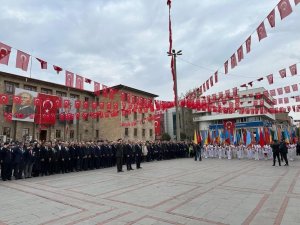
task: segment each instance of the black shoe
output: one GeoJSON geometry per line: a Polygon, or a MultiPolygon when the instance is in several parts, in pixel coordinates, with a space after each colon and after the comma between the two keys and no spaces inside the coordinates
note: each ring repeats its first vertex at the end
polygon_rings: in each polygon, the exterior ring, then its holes
{"type": "Polygon", "coordinates": [[[279,166],[281,166],[280,164],[279,166]]]}
{"type": "Polygon", "coordinates": [[[274,166],[275,166],[275,164],[271,165],[274,166]]]}
{"type": "Polygon", "coordinates": [[[131,168],[130,170],[135,170],[131,168]]]}
{"type": "Polygon", "coordinates": [[[290,166],[287,164],[283,165],[286,166],[290,166]]]}
{"type": "Polygon", "coordinates": [[[116,171],[119,172],[125,172],[122,170],[120,171],[116,171]]]}

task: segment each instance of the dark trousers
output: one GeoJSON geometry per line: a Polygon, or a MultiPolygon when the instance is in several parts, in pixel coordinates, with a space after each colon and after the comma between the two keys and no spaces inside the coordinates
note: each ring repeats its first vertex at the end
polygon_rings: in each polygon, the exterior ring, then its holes
{"type": "Polygon", "coordinates": [[[140,163],[141,165],[141,158],[143,158],[139,155],[137,155],[136,158],[136,168],[141,168],[140,163]]]}
{"type": "Polygon", "coordinates": [[[10,163],[3,163],[3,167],[0,169],[3,169],[2,179],[5,181],[6,180],[11,180],[12,172],[12,164],[10,163]]]}
{"type": "Polygon", "coordinates": [[[118,172],[122,171],[123,162],[123,158],[121,157],[117,157],[117,170],[118,172]]]}
{"type": "Polygon", "coordinates": [[[288,164],[287,153],[281,153],[281,155],[284,160],[287,166],[288,164]]]}
{"type": "Polygon", "coordinates": [[[126,160],[127,170],[132,170],[132,166],[131,163],[132,165],[132,160],[131,156],[127,156],[126,160]]]}
{"type": "Polygon", "coordinates": [[[14,166],[14,175],[15,179],[22,179],[23,169],[24,168],[22,163],[15,163],[14,166]]]}
{"type": "Polygon", "coordinates": [[[276,161],[276,157],[277,157],[279,165],[281,166],[281,162],[279,154],[279,152],[273,152],[273,165],[275,165],[276,161]]]}

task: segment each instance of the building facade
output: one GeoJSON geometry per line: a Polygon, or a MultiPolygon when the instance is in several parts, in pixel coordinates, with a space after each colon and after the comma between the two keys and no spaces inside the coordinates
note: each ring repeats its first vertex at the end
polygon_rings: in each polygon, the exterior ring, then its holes
{"type": "MultiPolygon", "coordinates": [[[[193,112],[194,116],[193,120],[195,124],[196,123],[198,130],[203,131],[220,129],[224,129],[224,122],[229,121],[234,124],[236,130],[246,129],[251,131],[255,133],[257,129],[265,127],[271,127],[275,121],[275,115],[267,113],[258,113],[260,114],[252,113],[246,113],[240,114],[240,110],[235,110],[235,112],[228,114],[213,112],[205,112],[194,110],[193,112]]],[[[238,91],[239,99],[244,109],[251,108],[260,108],[262,107],[268,109],[273,108],[273,99],[271,96],[267,96],[263,94],[266,90],[265,88],[255,88],[247,90],[243,91],[238,91]],[[258,101],[257,97],[257,93],[262,94],[258,101]],[[254,102],[261,101],[263,101],[257,105],[254,104],[254,102]]],[[[234,100],[228,100],[224,105],[224,107],[229,107],[230,102],[234,103],[234,100]]]]}
{"type": "MultiPolygon", "coordinates": [[[[148,116],[144,114],[131,114],[128,116],[123,116],[120,109],[117,116],[113,117],[103,117],[80,119],[69,121],[59,121],[59,112],[57,112],[55,125],[37,124],[36,122],[16,121],[17,120],[8,121],[4,115],[12,112],[13,106],[13,98],[16,88],[34,92],[57,96],[71,100],[79,100],[83,102],[95,103],[112,101],[102,95],[96,96],[94,92],[68,87],[62,85],[12,74],[0,72],[0,93],[8,95],[9,99],[7,104],[0,104],[0,138],[3,140],[16,140],[21,141],[33,139],[44,140],[52,140],[56,139],[72,141],[83,141],[104,139],[105,140],[116,140],[120,138],[135,140],[154,140],[154,121],[138,124],[134,127],[126,127],[122,126],[122,121],[130,121],[133,119],[148,116]]],[[[154,99],[157,95],[149,93],[122,85],[118,85],[110,88],[112,88],[120,92],[125,91],[137,96],[141,96],[154,99]]],[[[116,94],[113,100],[113,102],[118,104],[118,108],[121,109],[121,99],[119,94],[116,94]]],[[[80,109],[80,112],[84,112],[88,113],[97,111],[90,109],[80,109]]]]}

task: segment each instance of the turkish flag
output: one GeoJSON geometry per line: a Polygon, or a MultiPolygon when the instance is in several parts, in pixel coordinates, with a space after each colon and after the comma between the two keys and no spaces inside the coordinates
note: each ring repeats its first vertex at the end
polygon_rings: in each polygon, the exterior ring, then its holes
{"type": "Polygon", "coordinates": [[[285,93],[290,93],[290,86],[286,86],[285,88],[284,86],[285,93]]]}
{"type": "Polygon", "coordinates": [[[257,30],[258,37],[259,41],[260,41],[265,38],[267,37],[267,35],[264,23],[263,21],[258,27],[257,30]]]}
{"type": "Polygon", "coordinates": [[[92,109],[95,109],[93,110],[97,109],[98,104],[96,103],[98,102],[92,102],[92,109]]]}
{"type": "Polygon", "coordinates": [[[81,101],[79,100],[75,100],[75,108],[78,109],[81,107],[81,101]]]}
{"type": "Polygon", "coordinates": [[[54,70],[57,72],[58,75],[60,71],[61,72],[63,69],[62,68],[55,65],[53,65],[54,70]]]}
{"type": "Polygon", "coordinates": [[[206,81],[206,87],[208,91],[210,87],[209,86],[209,80],[206,81]]]}
{"type": "Polygon", "coordinates": [[[17,96],[13,96],[13,103],[17,105],[21,104],[22,100],[21,97],[16,95],[17,96]]]}
{"type": "Polygon", "coordinates": [[[224,129],[228,131],[232,134],[233,134],[235,126],[235,121],[233,120],[223,120],[223,123],[224,129]]]}
{"type": "Polygon", "coordinates": [[[300,96],[296,96],[295,98],[296,102],[300,102],[300,96]]]}
{"type": "Polygon", "coordinates": [[[270,85],[273,84],[273,74],[271,74],[267,76],[267,79],[270,85]]]}
{"type": "Polygon", "coordinates": [[[55,103],[58,98],[57,96],[50,95],[39,93],[37,97],[38,98],[41,100],[41,104],[40,107],[36,107],[35,123],[38,124],[55,124],[56,120],[56,116],[57,108],[55,103]]]}
{"type": "Polygon", "coordinates": [[[292,76],[297,75],[297,64],[293,64],[295,65],[291,65],[289,68],[292,76]]]}
{"type": "Polygon", "coordinates": [[[236,57],[235,52],[231,57],[231,69],[235,68],[237,65],[236,57]]]}
{"type": "Polygon", "coordinates": [[[286,69],[283,69],[279,71],[279,73],[281,77],[281,78],[285,78],[286,76],[286,69]]]}
{"type": "Polygon", "coordinates": [[[108,87],[106,85],[102,85],[102,93],[104,97],[107,97],[108,93],[108,87]]]}
{"type": "Polygon", "coordinates": [[[157,114],[159,115],[155,115],[154,123],[155,129],[155,134],[156,136],[160,136],[161,134],[161,115],[157,114]]]}
{"type": "Polygon", "coordinates": [[[228,73],[228,59],[224,64],[225,75],[226,74],[228,73]]]}
{"type": "Polygon", "coordinates": [[[281,20],[283,19],[292,13],[292,8],[289,0],[281,0],[278,4],[277,6],[280,14],[281,20]]]}
{"type": "Polygon", "coordinates": [[[35,99],[34,97],[34,105],[37,106],[41,106],[41,99],[40,99],[36,97],[35,99]]]}
{"type": "Polygon", "coordinates": [[[62,98],[58,97],[55,101],[55,107],[57,108],[61,108],[62,106],[62,98]]]}
{"type": "Polygon", "coordinates": [[[210,85],[212,88],[213,84],[213,76],[211,76],[210,79],[210,85]]]}
{"type": "Polygon", "coordinates": [[[7,94],[0,94],[0,104],[1,104],[5,105],[8,104],[9,99],[7,94]]]}
{"type": "Polygon", "coordinates": [[[270,25],[272,28],[275,27],[275,9],[273,9],[267,17],[270,25]]]}
{"type": "Polygon", "coordinates": [[[278,98],[278,102],[279,104],[283,104],[283,99],[282,98],[278,98]]]}
{"type": "Polygon", "coordinates": [[[276,96],[276,92],[275,89],[271,89],[273,90],[270,90],[270,95],[273,96],[271,97],[276,96]]]}
{"type": "Polygon", "coordinates": [[[97,94],[100,90],[100,83],[94,81],[94,92],[97,92],[97,94]]]}
{"type": "Polygon", "coordinates": [[[273,99],[273,101],[272,101],[274,105],[277,105],[277,99],[273,99]]]}
{"type": "Polygon", "coordinates": [[[69,108],[70,106],[70,100],[66,100],[65,98],[63,105],[64,103],[64,108],[69,108]]]}
{"type": "Polygon", "coordinates": [[[231,90],[233,90],[233,96],[237,96],[237,95],[238,90],[237,87],[235,87],[231,90]]]}
{"type": "Polygon", "coordinates": [[[74,87],[74,73],[67,71],[66,70],[65,77],[65,85],[68,87],[74,87]]]}
{"type": "Polygon", "coordinates": [[[202,86],[203,88],[203,92],[206,92],[206,87],[204,82],[202,86]]]}
{"type": "Polygon", "coordinates": [[[289,98],[287,97],[284,98],[284,103],[287,104],[289,103],[289,98]]]}
{"type": "MultiPolygon", "coordinates": [[[[215,81],[215,83],[218,83],[218,71],[216,71],[214,75],[215,81]]],[[[201,95],[202,93],[202,88],[201,90],[201,95]]]]}
{"type": "Polygon", "coordinates": [[[40,62],[41,66],[41,69],[47,69],[47,62],[41,59],[37,58],[36,59],[40,62]]]}
{"type": "Polygon", "coordinates": [[[10,55],[11,51],[11,47],[0,42],[0,64],[3,64],[8,65],[10,55]]]}
{"type": "Polygon", "coordinates": [[[84,101],[83,104],[83,108],[85,109],[89,109],[89,102],[88,101],[84,101]]]}
{"type": "Polygon", "coordinates": [[[30,55],[19,50],[17,51],[16,64],[16,68],[19,68],[25,71],[27,71],[30,57],[30,55]]]}
{"type": "Polygon", "coordinates": [[[282,95],[283,93],[283,89],[281,88],[277,88],[278,95],[282,95]]]}
{"type": "Polygon", "coordinates": [[[295,92],[299,91],[298,90],[298,84],[293,84],[292,86],[292,90],[295,92]]]}
{"type": "Polygon", "coordinates": [[[84,84],[83,77],[79,75],[76,75],[76,88],[83,90],[84,88],[84,84]]]}
{"type": "Polygon", "coordinates": [[[246,41],[246,51],[248,54],[251,50],[251,37],[250,35],[246,41]]]}
{"type": "Polygon", "coordinates": [[[244,60],[243,46],[242,44],[237,51],[238,58],[238,62],[240,62],[243,58],[244,60]]]}

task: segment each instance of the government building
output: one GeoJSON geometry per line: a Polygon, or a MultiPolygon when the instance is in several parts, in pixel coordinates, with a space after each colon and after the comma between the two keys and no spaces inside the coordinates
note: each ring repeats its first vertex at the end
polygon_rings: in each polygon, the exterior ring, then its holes
{"type": "MultiPolygon", "coordinates": [[[[0,95],[4,96],[8,96],[8,102],[4,104],[2,100],[0,107],[0,137],[2,141],[6,141],[15,140],[19,141],[32,140],[57,140],[76,141],[105,140],[114,141],[120,138],[127,140],[139,140],[143,141],[155,139],[154,128],[154,121],[148,118],[154,117],[154,110],[126,110],[130,113],[122,113],[122,107],[124,107],[124,99],[120,96],[124,94],[151,101],[153,103],[154,99],[157,95],[123,85],[118,85],[108,88],[117,91],[113,98],[104,97],[102,92],[97,96],[93,91],[81,90],[63,85],[17,75],[3,72],[0,72],[0,95]],[[12,115],[12,111],[16,109],[15,102],[16,89],[20,93],[28,92],[36,96],[40,93],[46,95],[57,96],[61,99],[68,99],[73,109],[72,114],[81,113],[79,118],[60,120],[61,112],[66,113],[61,109],[57,109],[54,120],[54,124],[43,124],[43,118],[38,121],[33,119],[17,118],[7,119],[7,115],[12,115]],[[117,109],[114,116],[104,111],[99,115],[99,103],[105,104],[110,104],[117,109]],[[74,102],[80,100],[81,103],[88,102],[89,108],[74,108],[74,102]],[[80,117],[83,112],[90,116],[86,118],[80,117]],[[97,108],[91,108],[92,103],[97,103],[97,108]],[[98,111],[98,116],[93,117],[90,115],[96,115],[98,111]]],[[[25,94],[22,98],[27,96],[25,94]]],[[[36,107],[43,107],[34,105],[36,107]]]]}

